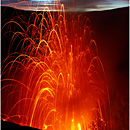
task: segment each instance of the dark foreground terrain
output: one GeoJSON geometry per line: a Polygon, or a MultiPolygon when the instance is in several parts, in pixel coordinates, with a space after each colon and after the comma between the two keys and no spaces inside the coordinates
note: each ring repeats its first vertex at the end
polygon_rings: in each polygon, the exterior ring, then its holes
{"type": "Polygon", "coordinates": [[[25,126],[21,126],[14,123],[8,122],[1,120],[1,126],[2,130],[38,130],[38,129],[25,126]]]}

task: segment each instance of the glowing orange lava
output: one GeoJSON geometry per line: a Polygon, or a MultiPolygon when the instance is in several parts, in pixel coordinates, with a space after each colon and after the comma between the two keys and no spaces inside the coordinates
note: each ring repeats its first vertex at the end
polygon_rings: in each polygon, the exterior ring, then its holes
{"type": "Polygon", "coordinates": [[[109,99],[103,66],[98,54],[96,42],[93,39],[91,30],[89,27],[89,18],[83,18],[78,14],[78,18],[72,17],[65,18],[64,6],[62,4],[61,8],[62,12],[46,12],[44,11],[39,13],[33,12],[28,20],[27,24],[21,16],[16,17],[4,25],[3,28],[9,26],[13,23],[21,31],[14,32],[13,37],[11,38],[9,54],[7,58],[3,61],[2,72],[2,89],[1,87],[2,95],[2,119],[8,121],[14,122],[19,124],[46,130],[90,130],[99,129],[106,130],[111,128],[110,125],[109,99]],[[12,53],[10,53],[12,45],[17,42],[16,51],[12,53]],[[17,41],[16,40],[19,36],[24,37],[17,41]],[[20,23],[16,22],[18,18],[22,21],[20,23]],[[20,51],[17,53],[18,47],[20,51]],[[23,23],[25,27],[22,27],[23,23]]]}

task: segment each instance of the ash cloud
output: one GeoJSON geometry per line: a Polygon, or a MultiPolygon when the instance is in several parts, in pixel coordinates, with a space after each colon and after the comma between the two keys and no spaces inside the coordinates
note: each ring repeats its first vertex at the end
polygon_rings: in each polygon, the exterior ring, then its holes
{"type": "MultiPolygon", "coordinates": [[[[127,0],[97,0],[99,1],[95,0],[60,0],[60,4],[61,3],[59,6],[62,4],[66,5],[65,6],[65,11],[95,11],[106,10],[118,8],[125,7],[129,6],[129,1],[127,0]]],[[[55,8],[54,1],[56,4],[56,0],[1,0],[1,5],[3,6],[7,6],[19,9],[25,10],[42,11],[43,11],[46,6],[50,6],[49,7],[52,12],[53,10],[55,11],[57,11],[55,10],[60,11],[56,9],[58,8],[55,8]],[[40,10],[38,9],[40,6],[40,10]]]]}

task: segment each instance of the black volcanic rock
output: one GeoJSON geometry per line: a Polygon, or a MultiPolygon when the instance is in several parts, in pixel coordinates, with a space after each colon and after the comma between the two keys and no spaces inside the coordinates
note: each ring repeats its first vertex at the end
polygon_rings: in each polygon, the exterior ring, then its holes
{"type": "Polygon", "coordinates": [[[21,126],[17,124],[5,121],[1,120],[1,129],[4,130],[38,130],[40,129],[33,128],[26,126],[21,126]]]}

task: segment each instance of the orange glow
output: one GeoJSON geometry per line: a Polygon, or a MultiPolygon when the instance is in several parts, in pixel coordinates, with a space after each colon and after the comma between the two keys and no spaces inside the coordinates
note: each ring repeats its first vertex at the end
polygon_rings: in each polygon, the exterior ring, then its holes
{"type": "Polygon", "coordinates": [[[20,124],[45,130],[74,130],[78,129],[81,130],[98,128],[105,129],[110,129],[109,98],[103,65],[98,55],[96,42],[91,37],[91,30],[87,24],[88,20],[88,17],[85,23],[80,17],[72,19],[71,22],[65,17],[64,6],[61,5],[62,12],[50,12],[32,13],[27,24],[25,24],[26,28],[25,30],[20,23],[17,23],[17,19],[6,23],[3,27],[10,26],[13,22],[21,30],[18,32],[14,32],[10,45],[10,52],[12,44],[14,44],[16,39],[19,35],[23,37],[17,44],[16,51],[20,46],[20,51],[18,52],[9,53],[8,57],[4,60],[2,68],[2,89],[1,87],[2,95],[2,119],[20,124]]]}
{"type": "Polygon", "coordinates": [[[81,127],[79,123],[78,126],[79,130],[81,130],[81,127]]]}

